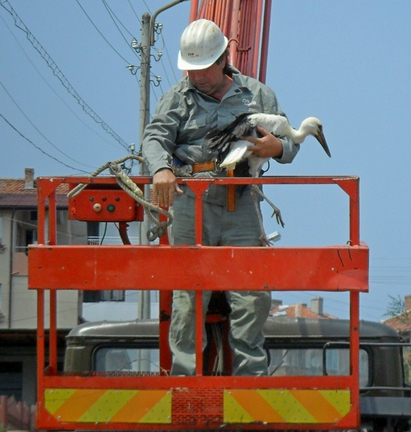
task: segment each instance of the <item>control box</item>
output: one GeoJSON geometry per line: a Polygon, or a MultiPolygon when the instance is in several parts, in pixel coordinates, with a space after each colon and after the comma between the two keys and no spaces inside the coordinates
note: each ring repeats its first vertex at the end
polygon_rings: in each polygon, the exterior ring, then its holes
{"type": "Polygon", "coordinates": [[[86,221],[111,222],[121,222],[142,221],[144,216],[144,211],[143,206],[136,202],[133,198],[120,188],[112,188],[108,189],[100,188],[96,188],[97,185],[90,185],[77,195],[69,199],[69,219],[73,220],[86,221]]]}

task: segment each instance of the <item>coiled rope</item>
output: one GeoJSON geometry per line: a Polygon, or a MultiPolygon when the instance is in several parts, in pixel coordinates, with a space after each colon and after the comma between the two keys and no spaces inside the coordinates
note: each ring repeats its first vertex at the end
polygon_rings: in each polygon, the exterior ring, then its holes
{"type": "MultiPolygon", "coordinates": [[[[173,220],[171,213],[154,204],[144,199],[144,193],[130,178],[122,169],[119,165],[130,159],[138,160],[141,164],[145,161],[141,156],[135,155],[128,155],[120,159],[104,164],[90,175],[90,177],[95,177],[108,168],[111,175],[114,175],[119,186],[138,203],[143,206],[146,214],[150,220],[155,226],[151,229],[147,231],[147,238],[149,241],[153,241],[165,234],[167,227],[172,224],[173,220]],[[153,212],[157,212],[166,216],[167,221],[161,222],[154,216],[153,212]]],[[[72,198],[76,196],[87,187],[88,184],[80,183],[67,194],[68,198],[72,198]]]]}

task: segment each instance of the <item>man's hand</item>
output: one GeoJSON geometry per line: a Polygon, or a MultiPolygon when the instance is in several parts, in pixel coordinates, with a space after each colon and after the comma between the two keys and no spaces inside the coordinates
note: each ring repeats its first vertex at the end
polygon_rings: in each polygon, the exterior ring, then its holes
{"type": "Polygon", "coordinates": [[[153,182],[152,201],[153,203],[162,207],[168,207],[172,205],[174,201],[175,193],[182,194],[184,193],[179,187],[176,181],[176,178],[173,172],[169,169],[164,169],[155,173],[153,177],[153,182]]]}
{"type": "Polygon", "coordinates": [[[249,150],[255,155],[262,158],[269,158],[271,157],[278,158],[282,157],[283,149],[281,141],[261,126],[257,126],[257,130],[264,136],[260,138],[250,137],[243,137],[243,139],[247,140],[255,144],[255,146],[249,147],[248,151],[249,150]]]}

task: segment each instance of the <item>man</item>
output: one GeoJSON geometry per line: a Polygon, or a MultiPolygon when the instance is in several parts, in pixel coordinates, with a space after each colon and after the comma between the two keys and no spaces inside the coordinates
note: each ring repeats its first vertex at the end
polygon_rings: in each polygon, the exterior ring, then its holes
{"type": "MultiPolygon", "coordinates": [[[[143,154],[153,178],[153,201],[164,207],[173,206],[174,220],[172,227],[174,245],[195,244],[194,219],[194,194],[187,188],[177,186],[175,173],[175,165],[190,165],[193,171],[193,177],[208,177],[225,176],[225,171],[219,171],[213,162],[213,157],[202,145],[206,133],[217,128],[223,128],[243,112],[258,112],[282,114],[274,92],[257,80],[245,76],[228,64],[227,39],[217,25],[211,21],[201,19],[190,23],[181,36],[178,69],[187,70],[188,75],[163,95],[159,102],[152,121],[146,128],[143,140],[143,154]]],[[[269,293],[256,291],[242,292],[226,292],[231,309],[229,342],[233,351],[233,375],[267,375],[267,368],[264,344],[263,326],[268,316],[271,300],[269,293]]],[[[210,246],[262,246],[261,231],[256,208],[251,197],[250,187],[236,196],[235,211],[227,210],[227,187],[213,185],[203,194],[203,244],[210,246]]],[[[172,375],[193,375],[195,371],[195,291],[174,291],[173,296],[173,308],[169,339],[173,357],[172,375]]],[[[249,139],[256,145],[251,149],[257,156],[270,157],[281,163],[290,163],[300,148],[289,140],[277,138],[261,127],[262,138],[249,139]]],[[[203,292],[204,312],[210,300],[211,292],[203,292]]]]}

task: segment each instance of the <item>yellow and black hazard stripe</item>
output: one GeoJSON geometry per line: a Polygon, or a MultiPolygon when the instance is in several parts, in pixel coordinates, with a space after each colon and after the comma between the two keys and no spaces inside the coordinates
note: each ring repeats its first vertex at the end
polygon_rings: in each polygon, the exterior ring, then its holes
{"type": "Polygon", "coordinates": [[[45,389],[45,408],[54,418],[60,422],[95,423],[153,423],[166,424],[171,423],[171,392],[166,390],[143,390],[89,389],[45,389]]]}
{"type": "Polygon", "coordinates": [[[252,422],[307,424],[336,423],[349,413],[351,408],[350,390],[283,390],[279,389],[253,390],[234,389],[224,391],[224,423],[254,423],[252,422]]]}

